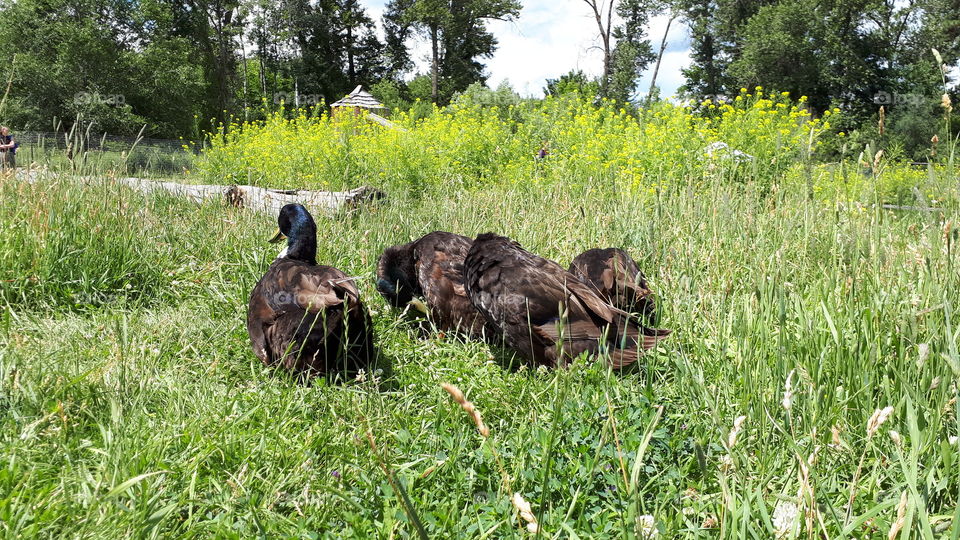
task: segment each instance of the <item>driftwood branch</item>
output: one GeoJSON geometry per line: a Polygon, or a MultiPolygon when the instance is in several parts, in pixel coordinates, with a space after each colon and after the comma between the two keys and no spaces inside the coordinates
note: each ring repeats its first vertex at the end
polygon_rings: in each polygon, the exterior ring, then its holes
{"type": "MultiPolygon", "coordinates": [[[[333,215],[342,210],[354,208],[362,204],[384,198],[385,194],[379,190],[368,186],[364,186],[342,192],[301,190],[278,190],[246,185],[195,185],[130,177],[125,177],[112,179],[104,178],[79,177],[76,179],[85,181],[96,180],[116,183],[142,193],[166,192],[180,197],[184,197],[198,203],[210,199],[220,198],[230,205],[276,216],[282,207],[290,202],[302,204],[312,211],[333,215]]],[[[36,182],[39,171],[20,171],[28,183],[36,182]]]]}

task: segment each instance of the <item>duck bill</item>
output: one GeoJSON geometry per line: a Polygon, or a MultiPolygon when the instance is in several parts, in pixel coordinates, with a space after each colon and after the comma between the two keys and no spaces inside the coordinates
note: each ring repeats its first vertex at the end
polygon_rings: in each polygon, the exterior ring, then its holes
{"type": "Polygon", "coordinates": [[[267,241],[270,243],[278,243],[286,239],[287,238],[279,229],[276,234],[270,239],[267,241]]]}

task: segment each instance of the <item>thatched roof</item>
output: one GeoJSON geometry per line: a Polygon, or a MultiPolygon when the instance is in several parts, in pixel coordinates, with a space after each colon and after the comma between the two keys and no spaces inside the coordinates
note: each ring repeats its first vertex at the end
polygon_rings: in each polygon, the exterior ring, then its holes
{"type": "Polygon", "coordinates": [[[331,107],[335,108],[340,107],[359,107],[367,109],[385,109],[386,107],[367,92],[363,90],[361,85],[358,85],[353,91],[342,99],[332,104],[331,107]]]}

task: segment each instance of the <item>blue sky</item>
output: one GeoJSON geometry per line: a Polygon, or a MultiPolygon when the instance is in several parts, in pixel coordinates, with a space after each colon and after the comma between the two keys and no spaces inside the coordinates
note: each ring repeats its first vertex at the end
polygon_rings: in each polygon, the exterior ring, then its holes
{"type": "MultiPolygon", "coordinates": [[[[522,0],[523,7],[519,18],[512,22],[494,21],[488,22],[488,27],[498,39],[498,49],[492,58],[486,61],[489,86],[495,86],[505,79],[522,95],[541,96],[546,78],[555,78],[573,69],[580,69],[592,76],[599,74],[602,68],[602,54],[598,48],[597,28],[589,7],[581,0],[522,0]]],[[[672,96],[684,81],[680,70],[689,65],[689,41],[686,28],[675,20],[670,29],[667,50],[657,79],[663,96],[672,96]]],[[[427,71],[429,63],[429,48],[423,40],[417,39],[412,43],[413,55],[419,70],[427,71]]],[[[649,38],[657,49],[666,26],[666,17],[657,17],[651,21],[648,31],[649,38]]],[[[379,22],[386,0],[360,0],[371,16],[379,22]]],[[[651,74],[647,71],[641,79],[638,88],[644,95],[649,87],[651,74]]]]}

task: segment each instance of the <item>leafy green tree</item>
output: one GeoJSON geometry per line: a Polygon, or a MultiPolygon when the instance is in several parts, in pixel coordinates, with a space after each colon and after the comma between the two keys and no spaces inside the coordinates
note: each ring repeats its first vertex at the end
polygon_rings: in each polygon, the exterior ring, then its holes
{"type": "Polygon", "coordinates": [[[386,76],[397,82],[401,80],[402,75],[412,68],[413,64],[407,44],[413,33],[413,24],[408,14],[415,0],[394,0],[387,5],[382,18],[384,29],[384,60],[386,76]]]}
{"type": "Polygon", "coordinates": [[[409,109],[411,104],[406,86],[399,82],[389,78],[386,78],[371,85],[369,90],[371,94],[388,108],[391,112],[409,109]]]}
{"type": "Polygon", "coordinates": [[[189,39],[195,49],[193,62],[203,69],[204,88],[200,116],[202,129],[212,129],[216,123],[227,121],[234,110],[234,85],[238,82],[237,73],[240,58],[237,53],[236,40],[242,29],[242,22],[240,18],[240,0],[188,0],[182,3],[171,0],[161,0],[172,15],[172,25],[169,31],[175,35],[181,35],[189,39]]]}
{"type": "Polygon", "coordinates": [[[741,41],[739,37],[741,26],[763,6],[775,4],[777,0],[709,0],[701,2],[690,0],[678,0],[676,5],[690,30],[692,65],[683,71],[687,81],[683,89],[698,97],[718,96],[725,94],[737,84],[732,81],[729,71],[729,65],[740,56],[741,41]]]}
{"type": "Polygon", "coordinates": [[[573,70],[555,79],[547,79],[547,85],[543,90],[545,95],[551,95],[555,96],[576,93],[587,98],[592,98],[600,95],[600,84],[597,80],[591,79],[581,70],[573,70]]]}
{"type": "Polygon", "coordinates": [[[432,77],[427,74],[418,74],[411,79],[407,84],[409,99],[413,100],[430,101],[432,94],[432,77]]]}
{"type": "Polygon", "coordinates": [[[337,100],[358,84],[370,85],[381,78],[385,72],[381,54],[382,44],[376,36],[373,22],[357,0],[289,0],[286,13],[293,49],[290,59],[291,70],[294,81],[294,88],[289,90],[298,94],[319,95],[328,103],[337,100]]]}
{"type": "Polygon", "coordinates": [[[23,0],[0,7],[0,51],[17,58],[8,121],[24,128],[49,129],[56,117],[68,125],[77,119],[93,124],[93,130],[120,134],[136,134],[145,123],[151,136],[195,135],[197,131],[194,117],[198,109],[194,104],[203,85],[202,74],[191,61],[192,51],[188,39],[166,33],[173,16],[162,4],[147,1],[135,5],[117,0],[82,0],[69,2],[58,0],[23,0]]]}
{"type": "Polygon", "coordinates": [[[745,23],[742,31],[743,47],[740,56],[730,64],[729,73],[733,81],[749,88],[759,85],[771,86],[780,91],[788,91],[795,97],[808,96],[812,106],[821,111],[830,106],[831,98],[827,76],[830,60],[826,44],[823,38],[826,34],[825,21],[810,9],[810,3],[804,0],[791,0],[783,3],[763,7],[745,23]]]}
{"type": "Polygon", "coordinates": [[[623,0],[606,3],[600,0],[583,0],[591,10],[597,25],[600,47],[603,57],[602,71],[599,79],[601,96],[627,102],[633,100],[638,78],[654,58],[653,51],[645,32],[651,16],[663,9],[664,4],[656,0],[623,0]],[[618,25],[614,26],[614,12],[622,22],[618,25]]]}
{"type": "Polygon", "coordinates": [[[706,3],[684,5],[683,14],[691,30],[693,65],[687,71],[687,91],[698,97],[735,94],[738,88],[760,86],[807,96],[815,114],[831,107],[839,107],[845,113],[834,121],[837,128],[848,132],[863,126],[868,134],[876,125],[879,106],[885,106],[889,142],[895,141],[911,156],[925,151],[936,128],[937,103],[945,90],[940,67],[930,50],[937,47],[947,67],[956,66],[960,51],[960,0],[905,0],[901,3],[882,0],[830,0],[798,1],[711,0],[706,3]]]}
{"type": "Polygon", "coordinates": [[[508,81],[504,80],[494,90],[480,83],[474,83],[468,86],[464,91],[457,94],[453,99],[452,104],[462,106],[470,106],[477,105],[485,107],[498,107],[505,110],[512,106],[517,106],[522,102],[522,98],[514,90],[508,81]]]}
{"type": "Polygon", "coordinates": [[[617,12],[623,22],[612,31],[617,43],[612,52],[612,65],[607,96],[622,102],[633,101],[635,95],[638,79],[655,57],[646,32],[650,17],[660,11],[663,7],[660,3],[647,0],[621,0],[617,6],[617,12]]]}
{"type": "MultiPolygon", "coordinates": [[[[456,92],[462,91],[475,82],[485,82],[486,78],[480,59],[492,56],[497,44],[495,37],[485,27],[485,21],[497,19],[510,21],[519,14],[520,4],[518,0],[393,0],[386,6],[389,17],[388,30],[393,27],[387,41],[395,42],[409,35],[412,30],[418,32],[429,40],[431,48],[431,100],[437,103],[447,103],[456,92]]],[[[393,51],[394,64],[403,66],[402,57],[393,51]]]]}

